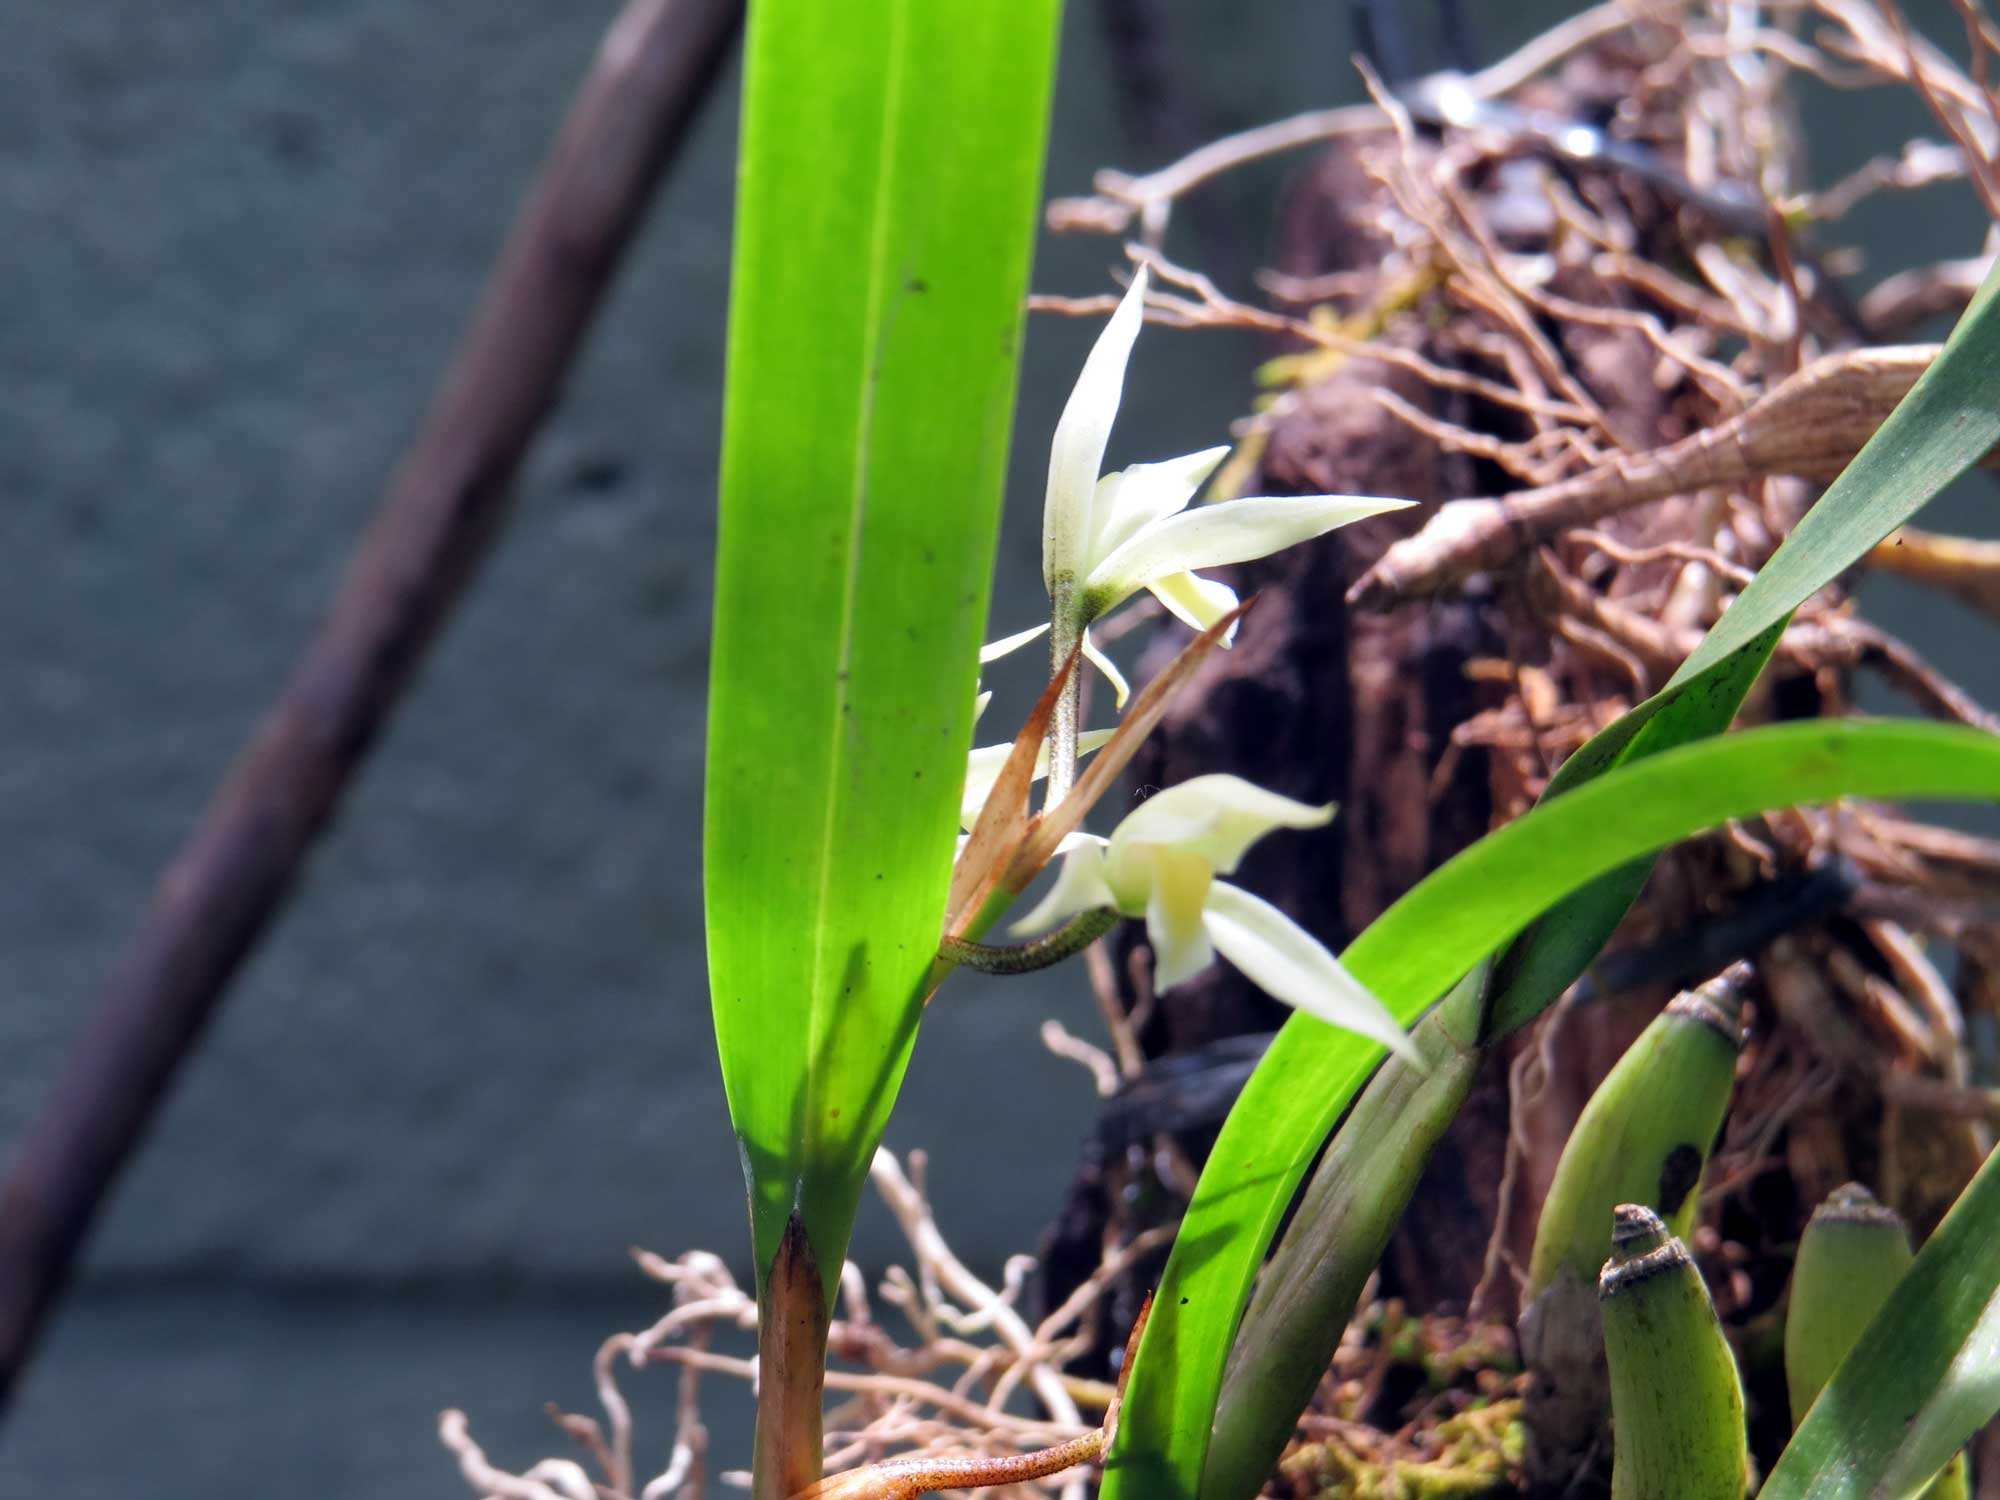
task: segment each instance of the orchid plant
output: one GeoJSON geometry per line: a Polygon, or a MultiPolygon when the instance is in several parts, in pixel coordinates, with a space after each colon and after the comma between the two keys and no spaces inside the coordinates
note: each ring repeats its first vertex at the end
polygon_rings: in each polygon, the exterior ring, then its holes
{"type": "MultiPolygon", "coordinates": [[[[1099,475],[1145,308],[1149,271],[1141,265],[1088,356],[1054,431],[1042,531],[1054,669],[1060,687],[1047,741],[1038,747],[1032,775],[1048,777],[1050,805],[1070,794],[1077,758],[1108,743],[1115,730],[1078,730],[1076,678],[1065,674],[1072,652],[1079,652],[1108,677],[1122,710],[1130,691],[1118,668],[1090,642],[1090,625],[1145,589],[1175,617],[1198,632],[1224,626],[1217,645],[1228,647],[1239,600],[1229,587],[1196,571],[1259,558],[1409,502],[1395,499],[1322,495],[1226,499],[1190,506],[1229,450],[1219,447],[1099,475]]],[[[1076,932],[1100,935],[1110,915],[1145,919],[1156,984],[1162,991],[1196,977],[1222,954],[1271,996],[1309,1015],[1400,1049],[1408,1045],[1401,1027],[1321,942],[1267,902],[1216,876],[1233,873],[1250,844],[1278,828],[1315,829],[1330,823],[1335,809],[1298,803],[1231,775],[1211,774],[1159,792],[1124,819],[1108,838],[1073,832],[1058,846],[1065,863],[1051,891],[1014,929],[1019,935],[1046,931],[1069,918],[1090,917],[1076,932]]],[[[972,751],[960,816],[969,829],[1001,774],[1010,744],[972,751]]],[[[1039,625],[982,649],[982,665],[1041,636],[1039,625]]],[[[985,965],[1013,973],[1027,966],[1015,958],[986,956],[985,965]]],[[[1075,949],[1058,943],[1044,950],[1052,963],[1075,949]]]]}
{"type": "Polygon", "coordinates": [[[1324,496],[1198,500],[1224,449],[1100,472],[1148,296],[1141,268],[1091,352],[1053,437],[1044,519],[1047,622],[982,648],[1055,39],[1055,0],[998,7],[939,7],[899,0],[850,16],[774,0],[751,17],[723,454],[704,854],[711,998],[723,1073],[749,1185],[761,1337],[756,1500],[784,1500],[816,1478],[827,1308],[874,1149],[887,1123],[924,1004],[960,964],[1017,972],[1077,952],[1125,916],[1145,917],[1167,981],[1180,984],[1222,955],[1304,1014],[1394,1041],[1389,1016],[1315,938],[1228,880],[1247,845],[1272,830],[1321,827],[1333,814],[1220,778],[1169,791],[1104,838],[1081,825],[1206,652],[1227,647],[1242,611],[1232,590],[1203,571],[1269,554],[1404,502],[1324,496]],[[1142,589],[1199,632],[1179,660],[1134,693],[1088,637],[1090,627],[1142,589]],[[972,721],[989,705],[977,669],[1047,632],[1054,666],[1049,687],[1015,739],[969,752],[972,721]],[[1044,938],[1009,950],[981,942],[1052,860],[1065,859],[1060,898],[1092,897],[1044,938]],[[1086,657],[1113,682],[1120,722],[1085,733],[1078,722],[1077,660],[1086,657]],[[990,130],[937,132],[930,118],[940,91],[990,130]],[[924,69],[881,72],[887,55],[924,57],[924,69]],[[826,169],[803,178],[786,164],[810,158],[826,169]],[[1041,776],[1048,792],[1034,815],[1027,799],[1041,776]]]}
{"type": "MultiPolygon", "coordinates": [[[[752,1500],[846,1493],[907,1500],[928,1489],[1018,1481],[1106,1455],[1105,1500],[1242,1500],[1265,1476],[1253,1441],[1209,1461],[1220,1413],[1251,1411],[1241,1430],[1290,1430],[1272,1359],[1291,1357],[1314,1383],[1326,1365],[1282,1342],[1338,1334],[1345,1317],[1275,1318],[1282,1339],[1237,1339],[1253,1290],[1287,1282],[1260,1278],[1294,1195],[1342,1117],[1381,1124],[1326,1160],[1368,1165],[1353,1181],[1368,1234],[1386,1234],[1481,1052],[1537,1016],[1593,958],[1658,850],[1693,831],[1807,799],[2000,795],[2000,747],[1972,730],[1820,721],[1722,735],[1794,610],[2000,442],[2000,282],[1983,290],[1936,364],[1665,687],[1563,762],[1543,805],[1463,851],[1394,904],[1336,958],[1281,913],[1226,879],[1260,837],[1323,828],[1334,812],[1214,775],[1159,791],[1103,836],[1081,825],[1207,651],[1227,648],[1243,607],[1207,570],[1264,556],[1404,502],[1339,496],[1198,499],[1223,450],[1100,472],[1148,296],[1142,267],[1092,351],[1054,433],[1043,523],[1048,623],[982,650],[1058,27],[1057,0],[843,7],[765,0],[749,12],[722,472],[703,857],[716,1041],[747,1182],[758,1297],[758,1414],[752,1500]],[[1144,920],[1162,985],[1182,984],[1221,956],[1296,1011],[1258,1064],[1203,1173],[1103,1427],[1033,1455],[892,1458],[819,1482],[827,1329],[854,1215],[928,999],[957,964],[1025,967],[1073,953],[1123,919],[1144,920]],[[1050,634],[1050,683],[1014,741],[971,752],[979,662],[1050,634]],[[1091,627],[1142,589],[1198,634],[1174,663],[1131,692],[1090,637],[1091,627]],[[1086,736],[1078,720],[1078,661],[1112,680],[1120,722],[1086,736]],[[981,943],[1056,857],[1055,885],[1015,926],[1047,935],[1012,950],[981,943]],[[937,99],[950,98],[963,128],[935,129],[937,99]]],[[[1990,1415],[2000,1393],[1950,1375],[1988,1306],[1999,1307],[2000,1158],[1994,1159],[1913,1273],[1912,1308],[1951,1306],[1928,1341],[1910,1318],[1848,1360],[1765,1489],[1774,1500],[1816,1492],[1826,1474],[1883,1474],[1913,1410],[1944,1410],[1941,1445],[1990,1415]]],[[[1326,1234],[1361,1242],[1348,1218],[1299,1214],[1268,1264],[1321,1268],[1326,1234]]]]}

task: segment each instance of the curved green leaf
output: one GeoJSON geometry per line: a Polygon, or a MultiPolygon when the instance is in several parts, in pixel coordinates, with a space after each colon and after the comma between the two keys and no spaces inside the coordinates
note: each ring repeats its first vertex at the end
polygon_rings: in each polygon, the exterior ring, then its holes
{"type": "Polygon", "coordinates": [[[1023,310],[1046,136],[1059,0],[883,0],[859,6],[761,0],[751,6],[728,354],[704,844],[710,990],[724,1078],[745,1161],[760,1282],[796,1207],[820,1266],[840,1265],[861,1185],[907,1059],[946,895],[1007,456],[1023,310]]]}
{"type": "MultiPolygon", "coordinates": [[[[1555,902],[1597,877],[1725,820],[1836,797],[2000,799],[2000,739],[1966,729],[1922,723],[1854,720],[1788,724],[1697,742],[1619,767],[1540,806],[1456,856],[1395,903],[1342,954],[1342,962],[1407,1023],[1482,957],[1494,951],[1555,902]]],[[[1336,1119],[1383,1054],[1381,1047],[1305,1017],[1284,1026],[1225,1123],[1175,1243],[1125,1400],[1119,1452],[1107,1478],[1115,1496],[1192,1496],[1203,1460],[1222,1365],[1258,1264],[1294,1192],[1336,1119]]]]}

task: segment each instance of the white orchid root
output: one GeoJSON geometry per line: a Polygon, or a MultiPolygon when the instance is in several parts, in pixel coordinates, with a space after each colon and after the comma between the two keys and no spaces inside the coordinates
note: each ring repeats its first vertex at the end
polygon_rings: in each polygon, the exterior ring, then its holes
{"type": "MultiPolygon", "coordinates": [[[[1100,1267],[1061,1304],[1036,1323],[1017,1310],[1036,1262],[1012,1256],[997,1288],[974,1276],[945,1241],[928,1202],[924,1154],[912,1152],[905,1162],[878,1151],[871,1177],[911,1248],[911,1267],[891,1266],[875,1295],[896,1310],[909,1333],[901,1339],[877,1319],[866,1282],[853,1263],[843,1266],[838,1312],[830,1331],[827,1388],[843,1397],[826,1413],[825,1458],[832,1476],[808,1492],[817,1500],[860,1493],[886,1500],[921,1492],[927,1477],[947,1485],[1006,1484],[1022,1495],[1084,1500],[1085,1479],[1073,1470],[1108,1448],[1117,1393],[1112,1385],[1067,1374],[1066,1367],[1093,1348],[1102,1298],[1131,1268],[1171,1238],[1171,1228],[1156,1228],[1107,1251],[1100,1267]],[[1013,1394],[1025,1385],[1041,1410],[1032,1415],[1008,1409],[1013,1394]],[[1107,1412],[1101,1423],[1086,1421],[1085,1410],[1107,1412]]],[[[757,1361],[711,1348],[712,1342],[754,1334],[757,1306],[719,1257],[697,1250],[672,1260],[635,1250],[642,1272],[673,1289],[674,1307],[651,1327],[604,1340],[593,1363],[601,1418],[553,1410],[554,1421],[582,1449],[581,1458],[545,1457],[518,1471],[498,1465],[473,1438],[464,1412],[446,1411],[439,1434],[474,1493],[492,1500],[704,1500],[707,1436],[699,1412],[700,1378],[710,1372],[753,1383],[757,1361]],[[676,1432],[664,1466],[642,1483],[635,1462],[634,1411],[619,1383],[618,1370],[671,1364],[679,1370],[676,1432]]],[[[747,1486],[748,1474],[726,1471],[717,1476],[726,1487],[747,1486]]]]}

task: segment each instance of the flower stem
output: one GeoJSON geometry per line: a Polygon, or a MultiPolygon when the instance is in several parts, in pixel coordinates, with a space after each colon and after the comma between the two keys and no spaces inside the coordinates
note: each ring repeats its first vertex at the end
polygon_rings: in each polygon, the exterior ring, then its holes
{"type": "MultiPolygon", "coordinates": [[[[1074,781],[1078,755],[1080,670],[1070,672],[1054,708],[1049,731],[1049,767],[1044,807],[1054,807],[1067,795],[1074,781]]],[[[1062,672],[1079,645],[1085,627],[1078,605],[1076,580],[1065,575],[1056,579],[1052,595],[1051,678],[1062,672]]]]}
{"type": "Polygon", "coordinates": [[[1045,969],[1084,950],[1114,926],[1120,914],[1113,908],[1103,907],[1081,912],[1042,937],[1021,945],[991,945],[948,936],[941,941],[940,957],[979,972],[1000,975],[1016,975],[1045,969]]]}

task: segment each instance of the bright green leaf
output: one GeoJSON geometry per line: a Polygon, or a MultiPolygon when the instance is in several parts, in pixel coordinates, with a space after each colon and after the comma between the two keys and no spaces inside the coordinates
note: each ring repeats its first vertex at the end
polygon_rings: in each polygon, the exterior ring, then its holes
{"type": "Polygon", "coordinates": [[[945,901],[994,551],[1047,126],[1059,0],[882,0],[854,6],[763,0],[751,5],[728,352],[704,845],[710,984],[723,1074],[749,1181],[760,1280],[796,1207],[822,1268],[840,1265],[860,1188],[908,1057],[945,901]]]}

